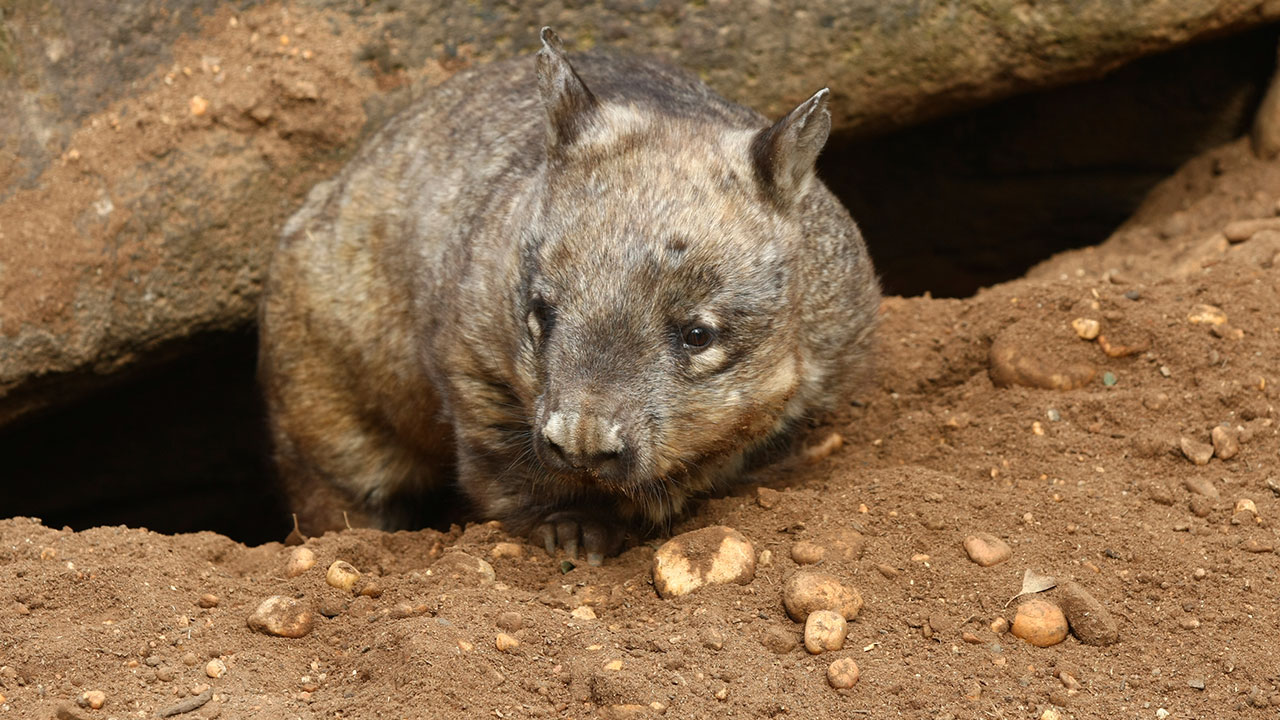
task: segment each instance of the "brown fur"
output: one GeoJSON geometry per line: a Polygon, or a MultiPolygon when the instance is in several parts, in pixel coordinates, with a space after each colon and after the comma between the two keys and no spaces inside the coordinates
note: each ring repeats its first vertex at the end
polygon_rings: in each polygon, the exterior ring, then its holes
{"type": "Polygon", "coordinates": [[[565,518],[661,525],[683,509],[688,498],[722,487],[801,418],[843,398],[865,373],[879,293],[869,259],[854,222],[813,173],[813,162],[830,129],[824,90],[773,126],[750,110],[723,100],[690,76],[652,61],[596,53],[568,59],[551,33],[536,62],[526,58],[464,72],[395,118],[331,181],[318,186],[287,226],[275,254],[262,312],[261,372],[281,469],[303,523],[310,532],[341,526],[343,509],[357,521],[389,528],[411,524],[424,490],[455,478],[481,515],[500,519],[514,532],[555,529],[566,544],[565,518]],[[713,338],[704,348],[688,344],[697,327],[713,338]]]}

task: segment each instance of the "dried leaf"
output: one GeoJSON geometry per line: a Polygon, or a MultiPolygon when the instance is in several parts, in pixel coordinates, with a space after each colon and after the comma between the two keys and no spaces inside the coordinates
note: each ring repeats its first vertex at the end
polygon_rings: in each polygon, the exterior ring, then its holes
{"type": "Polygon", "coordinates": [[[1019,593],[1010,598],[1005,604],[1007,608],[1015,599],[1024,595],[1042,592],[1054,588],[1057,583],[1056,579],[1052,576],[1044,575],[1037,573],[1029,568],[1024,571],[1022,588],[1019,593]]]}

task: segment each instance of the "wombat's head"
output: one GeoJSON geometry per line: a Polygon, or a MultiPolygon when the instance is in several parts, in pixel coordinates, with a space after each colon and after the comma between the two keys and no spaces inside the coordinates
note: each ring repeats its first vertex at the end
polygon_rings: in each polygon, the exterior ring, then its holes
{"type": "Polygon", "coordinates": [[[659,519],[678,509],[687,489],[707,480],[704,470],[755,447],[804,410],[793,400],[801,384],[813,380],[797,333],[796,306],[805,300],[796,276],[803,231],[801,207],[813,183],[813,164],[828,135],[827,90],[818,93],[771,127],[753,129],[597,99],[571,67],[553,34],[546,30],[537,73],[549,131],[544,192],[523,239],[522,301],[516,308],[526,328],[518,363],[537,395],[531,419],[535,451],[554,482],[626,494],[659,519]]]}

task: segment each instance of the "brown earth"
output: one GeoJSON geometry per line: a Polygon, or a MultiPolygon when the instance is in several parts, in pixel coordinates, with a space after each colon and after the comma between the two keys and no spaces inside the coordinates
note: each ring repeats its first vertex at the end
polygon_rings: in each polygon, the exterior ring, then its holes
{"type": "Polygon", "coordinates": [[[1280,514],[1276,393],[1280,334],[1280,219],[1249,228],[1231,221],[1276,217],[1280,165],[1255,160],[1243,139],[1199,158],[1158,188],[1131,221],[1102,246],[1053,258],[1024,279],[985,290],[972,299],[889,298],[884,302],[879,381],[825,423],[814,423],[811,444],[837,431],[845,444],[828,457],[768,469],[752,480],[782,490],[759,497],[751,483],[735,496],[709,500],[674,531],[719,524],[737,529],[755,545],[759,563],[751,583],[709,586],[681,598],[659,599],[649,570],[656,542],[630,549],[601,568],[570,567],[492,526],[391,534],[356,529],[306,541],[319,563],[296,578],[284,575],[291,548],[273,543],[251,549],[210,533],[168,536],[118,526],[71,533],[19,518],[0,522],[0,713],[9,717],[145,718],[195,697],[208,702],[178,718],[245,717],[744,717],[1075,717],[1198,718],[1274,716],[1280,697],[1273,639],[1280,622],[1276,519],[1280,514]],[[1088,646],[1074,636],[1044,649],[990,628],[998,617],[1011,617],[1025,570],[1076,582],[1112,615],[1119,642],[1088,646]],[[829,547],[818,567],[859,590],[865,603],[842,650],[814,656],[795,644],[803,628],[784,613],[780,589],[797,567],[790,550],[801,541],[829,547]],[[324,612],[300,640],[250,631],[245,620],[263,598],[281,594],[324,612]],[[377,581],[380,597],[355,596],[325,584],[325,568],[341,558],[377,581]],[[969,561],[961,542],[975,533],[990,533],[1011,545],[1012,559],[986,568],[969,561]],[[1063,391],[992,384],[992,348],[1032,383],[1074,378],[1078,388],[1063,391]],[[1218,426],[1222,456],[1234,438],[1239,454],[1196,465],[1186,456],[1218,426]],[[461,572],[457,558],[431,565],[452,547],[491,562],[496,580],[461,572]],[[826,669],[836,658],[853,658],[862,678],[849,690],[828,686],[826,669]],[[836,558],[834,536],[861,533],[862,552],[836,558]],[[1099,321],[1101,336],[1084,341],[1071,326],[1078,317],[1099,321]],[[76,705],[89,690],[104,693],[100,710],[76,705]]]}

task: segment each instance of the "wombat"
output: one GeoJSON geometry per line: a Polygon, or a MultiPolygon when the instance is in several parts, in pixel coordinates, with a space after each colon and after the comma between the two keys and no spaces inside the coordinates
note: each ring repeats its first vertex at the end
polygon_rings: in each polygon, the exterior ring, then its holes
{"type": "Polygon", "coordinates": [[[260,368],[280,472],[305,532],[341,527],[347,522],[391,529],[412,525],[428,490],[455,480],[480,516],[576,558],[580,542],[592,564],[617,551],[624,535],[665,527],[696,496],[722,489],[789,436],[797,422],[846,397],[867,369],[880,289],[855,222],[814,175],[814,162],[829,133],[828,90],[822,89],[776,123],[718,96],[692,76],[655,61],[595,52],[569,58],[553,31],[544,28],[536,61],[517,59],[461,72],[392,119],[332,180],[318,185],[286,226],[274,255],[261,312],[260,368]]]}

